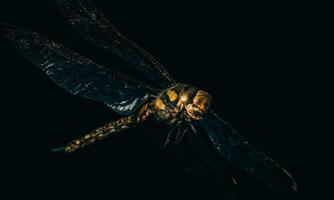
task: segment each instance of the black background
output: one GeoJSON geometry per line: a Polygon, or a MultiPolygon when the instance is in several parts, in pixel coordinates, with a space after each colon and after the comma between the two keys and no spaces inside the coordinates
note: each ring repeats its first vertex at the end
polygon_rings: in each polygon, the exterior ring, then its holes
{"type": "MultiPolygon", "coordinates": [[[[112,22],[122,32],[154,55],[164,65],[175,79],[195,85],[209,91],[214,99],[213,109],[234,126],[252,143],[281,163],[296,179],[299,191],[295,194],[278,194],[256,183],[249,177],[240,180],[240,199],[298,199],[299,195],[307,191],[315,193],[317,186],[309,185],[318,175],[312,172],[319,158],[312,148],[318,148],[319,144],[310,146],[306,141],[314,136],[320,129],[313,129],[311,124],[315,122],[313,105],[318,96],[311,94],[315,89],[319,91],[314,83],[322,81],[317,72],[319,65],[315,66],[311,52],[314,42],[313,11],[306,8],[305,4],[267,4],[219,3],[163,3],[115,2],[98,0],[94,3],[112,22]]],[[[197,178],[183,172],[172,159],[162,154],[149,134],[152,130],[146,127],[126,131],[79,152],[69,155],[50,153],[52,149],[101,125],[115,119],[119,116],[101,104],[70,95],[50,81],[47,77],[3,40],[1,40],[1,91],[3,123],[1,137],[1,154],[2,180],[6,186],[1,189],[14,196],[21,195],[28,197],[54,197],[65,198],[70,196],[75,198],[90,197],[95,199],[122,198],[153,197],[159,199],[165,197],[205,198],[210,199],[218,198],[223,199],[218,188],[208,179],[197,178]]],[[[103,65],[121,70],[125,67],[124,63],[108,53],[94,47],[81,39],[49,1],[25,1],[14,0],[1,2],[1,22],[10,23],[32,29],[70,48],[103,65]]]]}

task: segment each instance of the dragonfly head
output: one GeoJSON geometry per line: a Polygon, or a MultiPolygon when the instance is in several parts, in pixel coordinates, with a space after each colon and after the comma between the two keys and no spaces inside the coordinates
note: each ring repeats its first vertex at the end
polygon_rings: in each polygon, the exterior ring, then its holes
{"type": "Polygon", "coordinates": [[[188,117],[193,120],[198,120],[202,118],[202,116],[208,112],[210,108],[211,104],[211,97],[206,91],[200,90],[197,89],[193,87],[189,87],[182,91],[180,95],[180,101],[183,103],[185,111],[188,117]]]}

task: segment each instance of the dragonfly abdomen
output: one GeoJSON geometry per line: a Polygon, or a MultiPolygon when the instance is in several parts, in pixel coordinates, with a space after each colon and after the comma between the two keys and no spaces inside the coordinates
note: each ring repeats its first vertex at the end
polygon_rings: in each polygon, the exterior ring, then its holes
{"type": "Polygon", "coordinates": [[[56,149],[55,150],[55,151],[59,151],[72,152],[82,148],[90,145],[99,140],[103,139],[109,135],[119,132],[125,129],[131,128],[135,126],[139,123],[139,121],[135,115],[131,115],[127,116],[111,122],[101,127],[96,129],[80,138],[76,139],[70,142],[67,146],[56,149]]]}

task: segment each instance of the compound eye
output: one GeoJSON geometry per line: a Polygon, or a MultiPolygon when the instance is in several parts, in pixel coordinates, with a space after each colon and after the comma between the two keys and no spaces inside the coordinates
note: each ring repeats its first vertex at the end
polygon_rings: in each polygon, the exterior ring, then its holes
{"type": "Polygon", "coordinates": [[[193,101],[193,104],[197,107],[204,112],[207,112],[210,107],[211,99],[208,93],[205,92],[200,90],[201,91],[198,91],[193,101]]]}
{"type": "Polygon", "coordinates": [[[195,107],[194,105],[193,110],[196,112],[200,111],[200,110],[196,105],[195,107]]]}

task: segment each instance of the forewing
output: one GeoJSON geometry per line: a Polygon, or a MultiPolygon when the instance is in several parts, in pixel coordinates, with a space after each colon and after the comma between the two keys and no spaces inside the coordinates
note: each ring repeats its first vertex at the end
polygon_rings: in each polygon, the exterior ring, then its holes
{"type": "Polygon", "coordinates": [[[160,63],[147,52],[129,39],[120,33],[100,11],[94,7],[94,5],[88,1],[84,0],[53,0],[57,6],[79,34],[85,39],[98,47],[105,49],[120,57],[142,73],[149,79],[151,80],[159,86],[165,88],[175,82],[174,80],[160,63]]]}
{"type": "Polygon", "coordinates": [[[276,188],[283,191],[287,191],[296,190],[296,184],[294,180],[290,174],[276,162],[263,153],[259,151],[254,147],[252,146],[229,125],[213,112],[207,116],[200,121],[196,122],[199,126],[203,128],[208,135],[211,141],[222,157],[235,166],[251,174],[259,179],[267,185],[273,188],[276,188]]]}
{"type": "Polygon", "coordinates": [[[118,113],[125,114],[129,114],[138,108],[155,90],[127,76],[120,73],[115,72],[96,64],[88,59],[32,31],[12,25],[2,24],[0,30],[4,37],[12,43],[23,55],[40,68],[58,85],[62,87],[72,94],[81,96],[90,99],[101,101],[109,106],[118,113]]]}

